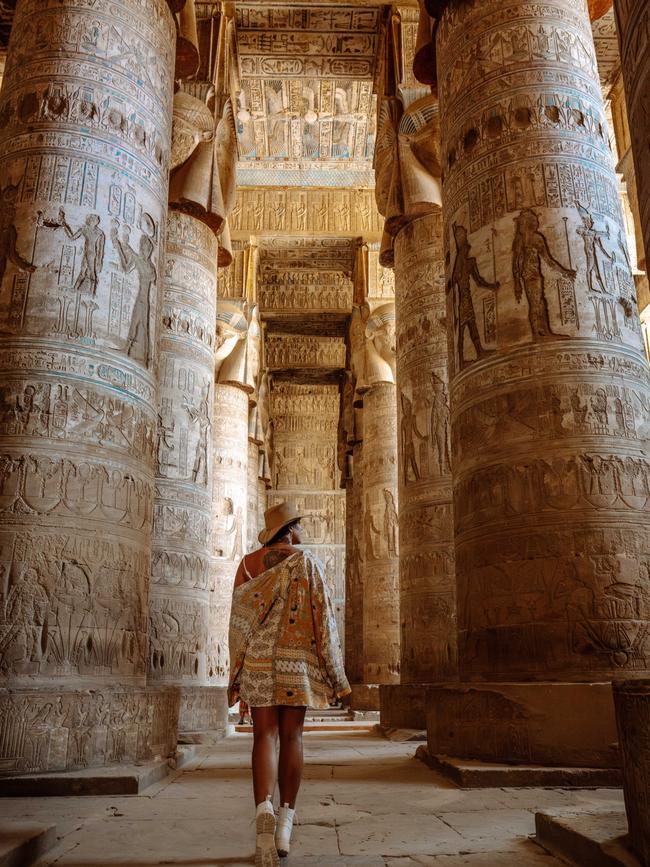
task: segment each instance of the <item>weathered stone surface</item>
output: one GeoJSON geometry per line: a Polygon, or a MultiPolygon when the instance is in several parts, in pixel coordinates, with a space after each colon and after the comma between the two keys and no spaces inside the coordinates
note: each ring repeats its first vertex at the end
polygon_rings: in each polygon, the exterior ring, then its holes
{"type": "Polygon", "coordinates": [[[638,681],[615,682],[613,686],[617,725],[623,773],[623,783],[630,836],[630,845],[643,864],[650,864],[650,680],[638,681]]]}
{"type": "Polygon", "coordinates": [[[31,822],[1,822],[0,827],[0,867],[26,867],[40,858],[56,841],[56,825],[41,825],[31,822]]]}
{"type": "Polygon", "coordinates": [[[650,22],[648,18],[647,4],[642,0],[615,0],[614,5],[616,16],[629,120],[642,227],[645,246],[646,262],[650,261],[650,168],[648,156],[649,119],[647,109],[647,95],[650,84],[650,22]]]}
{"type": "Polygon", "coordinates": [[[608,810],[578,811],[565,809],[539,812],[535,814],[536,842],[550,853],[556,855],[565,862],[593,867],[639,867],[640,863],[630,851],[625,811],[621,809],[614,811],[608,810]]]}
{"type": "Polygon", "coordinates": [[[395,296],[397,328],[397,392],[399,427],[399,487],[401,683],[434,682],[454,678],[457,673],[455,585],[451,472],[447,334],[445,320],[444,261],[441,214],[437,213],[406,224],[395,239],[395,296]]]}
{"type": "Polygon", "coordinates": [[[429,711],[427,718],[428,744],[431,755],[443,755],[492,762],[595,768],[619,768],[620,764],[611,688],[609,684],[545,683],[498,684],[464,684],[429,689],[427,696],[429,711]]]}
{"type": "Polygon", "coordinates": [[[346,489],[346,585],[346,673],[351,684],[362,684],[364,679],[363,662],[363,592],[365,568],[365,547],[363,543],[363,442],[358,442],[353,446],[352,469],[352,476],[346,489]]]}
{"type": "Polygon", "coordinates": [[[247,509],[248,421],[249,401],[248,392],[239,386],[216,383],[215,392],[215,412],[213,432],[213,464],[214,470],[212,505],[213,511],[212,534],[212,589],[210,606],[208,674],[219,685],[227,685],[228,663],[228,626],[233,585],[236,569],[245,552],[247,509]]]}
{"type": "Polygon", "coordinates": [[[533,9],[523,0],[494,1],[488,15],[486,4],[447,4],[436,34],[441,105],[444,234],[447,253],[448,305],[447,320],[453,342],[451,380],[452,444],[461,680],[606,680],[615,676],[639,677],[648,669],[650,600],[645,563],[650,552],[646,516],[646,475],[648,375],[629,266],[618,248],[623,229],[588,16],[583,0],[556,0],[533,9]],[[515,100],[507,93],[515,79],[519,90],[515,100]]]}
{"type": "MultiPolygon", "coordinates": [[[[212,461],[212,433],[214,414],[216,267],[217,240],[210,229],[196,218],[171,209],[167,224],[167,242],[161,313],[157,443],[151,590],[150,595],[149,677],[153,681],[183,686],[182,698],[194,707],[189,686],[206,687],[216,676],[208,674],[211,583],[212,461]]],[[[189,707],[182,706],[183,726],[194,732],[198,725],[190,719],[189,707]]],[[[215,728],[223,723],[216,718],[215,728]]]]}
{"type": "MultiPolygon", "coordinates": [[[[47,686],[50,695],[30,690],[9,700],[2,713],[21,722],[10,724],[2,750],[4,770],[48,770],[98,765],[122,760],[124,753],[148,752],[145,743],[152,743],[150,694],[145,692],[148,593],[151,547],[156,398],[157,329],[166,219],[175,28],[164,0],[114,0],[109,14],[76,0],[22,0],[17,9],[0,100],[0,275],[2,403],[2,488],[1,675],[7,685],[47,686]],[[89,685],[96,691],[91,702],[73,689],[89,685]],[[107,744],[106,731],[114,732],[116,739],[107,744]],[[146,56],[146,67],[134,61],[146,56]]],[[[176,727],[165,712],[165,743],[176,727]]]]}
{"type": "Polygon", "coordinates": [[[381,725],[390,728],[426,729],[430,697],[429,692],[429,687],[436,686],[430,683],[400,683],[380,686],[381,725]]]}
{"type": "Polygon", "coordinates": [[[101,687],[84,690],[62,689],[55,683],[50,688],[32,689],[9,688],[0,691],[1,747],[2,773],[6,775],[43,771],[64,771],[148,760],[160,757],[164,759],[173,754],[176,743],[179,707],[179,693],[172,687],[101,687]]]}
{"type": "Polygon", "coordinates": [[[391,382],[378,382],[364,394],[363,497],[363,543],[365,547],[363,595],[363,655],[364,683],[371,684],[398,682],[400,666],[399,575],[399,534],[397,504],[397,414],[395,385],[391,382]]]}

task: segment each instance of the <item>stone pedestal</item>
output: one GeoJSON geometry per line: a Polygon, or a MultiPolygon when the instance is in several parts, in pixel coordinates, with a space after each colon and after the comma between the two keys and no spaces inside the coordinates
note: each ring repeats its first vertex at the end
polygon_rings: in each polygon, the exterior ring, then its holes
{"type": "MultiPolygon", "coordinates": [[[[171,210],[168,217],[166,261],[161,312],[156,483],[154,505],[154,533],[149,614],[150,618],[149,681],[169,683],[182,687],[181,730],[195,731],[207,721],[205,713],[193,720],[191,709],[198,706],[191,688],[206,688],[211,682],[208,669],[212,500],[212,452],[217,240],[212,231],[195,217],[171,210]]],[[[222,712],[215,721],[215,728],[220,728],[222,712]]]]}
{"type": "Polygon", "coordinates": [[[427,729],[429,753],[493,763],[594,768],[619,768],[620,760],[616,742],[616,726],[610,683],[531,683],[525,684],[495,683],[491,684],[464,684],[429,689],[427,697],[428,704],[427,729]]]}
{"type": "Polygon", "coordinates": [[[453,344],[451,389],[455,527],[461,681],[604,681],[620,676],[641,677],[648,671],[650,598],[646,565],[649,556],[647,437],[648,374],[630,270],[618,246],[623,227],[586,4],[572,0],[555,0],[533,9],[523,0],[492,0],[479,4],[447,5],[438,29],[438,77],[440,86],[448,292],[447,320],[453,344]],[[459,65],[465,57],[482,58],[461,73],[459,65]]]}
{"type": "Polygon", "coordinates": [[[247,503],[248,465],[248,392],[237,386],[218,383],[215,388],[215,411],[213,431],[213,502],[212,547],[213,552],[209,634],[210,638],[209,675],[217,684],[228,685],[228,629],[234,577],[239,563],[245,552],[247,503]]]}
{"type": "Polygon", "coordinates": [[[0,615],[1,674],[5,685],[25,688],[0,699],[18,722],[3,729],[0,765],[34,771],[104,765],[147,753],[156,736],[149,725],[165,724],[164,741],[174,728],[169,717],[154,714],[145,688],[156,419],[156,340],[166,221],[175,35],[174,20],[164,0],[113,0],[108,11],[77,0],[19,0],[0,101],[0,349],[2,469],[0,615]]]}
{"type": "Polygon", "coordinates": [[[650,865],[650,680],[615,682],[613,686],[619,742],[623,772],[623,783],[631,846],[643,865],[650,865]]]}
{"type": "Polygon", "coordinates": [[[397,344],[396,374],[399,427],[399,491],[401,666],[401,683],[433,683],[453,679],[457,674],[455,585],[448,382],[448,355],[445,319],[445,286],[441,215],[436,213],[407,224],[395,238],[395,293],[397,344]]]}
{"type": "Polygon", "coordinates": [[[363,671],[365,684],[391,683],[399,681],[400,659],[399,585],[399,556],[397,502],[397,472],[396,401],[395,384],[388,382],[379,382],[364,394],[363,495],[362,513],[363,517],[364,574],[363,589],[363,671]]]}
{"type": "Polygon", "coordinates": [[[650,25],[646,0],[614,0],[628,114],[634,160],[641,220],[645,247],[646,263],[650,261],[650,161],[648,153],[648,137],[650,133],[650,117],[648,113],[648,91],[650,87],[650,25]]]}

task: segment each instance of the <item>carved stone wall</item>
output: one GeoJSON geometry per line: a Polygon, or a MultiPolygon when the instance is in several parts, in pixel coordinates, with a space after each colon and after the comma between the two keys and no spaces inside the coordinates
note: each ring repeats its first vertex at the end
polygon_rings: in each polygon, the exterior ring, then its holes
{"type": "Polygon", "coordinates": [[[650,117],[648,105],[648,92],[650,88],[650,18],[645,0],[615,0],[614,5],[616,15],[630,130],[631,134],[641,219],[645,248],[646,262],[650,262],[650,161],[648,157],[648,145],[650,138],[650,117]]]}
{"type": "Polygon", "coordinates": [[[107,718],[114,729],[133,716],[146,720],[152,707],[144,692],[124,704],[116,691],[128,685],[144,688],[147,640],[147,601],[150,570],[156,416],[156,333],[167,203],[175,31],[172,17],[164,0],[113,0],[110,10],[93,8],[80,0],[21,0],[16,13],[0,101],[0,322],[2,508],[0,602],[0,664],[5,684],[46,686],[52,696],[40,704],[33,691],[12,700],[44,735],[29,757],[4,744],[3,767],[36,770],[104,764],[148,752],[145,747],[108,746],[99,730],[107,718]],[[99,691],[90,705],[68,690],[88,684],[99,691]],[[52,728],[68,729],[48,741],[52,728]]]}
{"type": "Polygon", "coordinates": [[[308,386],[280,382],[273,385],[271,401],[275,440],[275,452],[273,488],[267,495],[268,506],[284,500],[291,502],[306,516],[301,522],[305,530],[304,544],[319,557],[324,566],[337,619],[339,634],[342,642],[345,634],[344,616],[345,588],[345,492],[338,488],[337,457],[337,429],[339,406],[338,388],[334,386],[308,386]]]}
{"type": "Polygon", "coordinates": [[[372,190],[292,190],[263,188],[238,190],[236,203],[229,220],[233,237],[242,237],[251,233],[297,233],[343,235],[348,237],[356,235],[381,237],[382,221],[376,207],[372,190]]]}
{"type": "Polygon", "coordinates": [[[210,608],[208,674],[219,684],[227,685],[228,665],[228,626],[234,576],[239,563],[246,551],[248,479],[248,425],[249,395],[245,390],[236,386],[217,383],[214,396],[213,459],[214,472],[212,508],[212,549],[213,555],[212,570],[213,590],[210,608]]]}
{"type": "Polygon", "coordinates": [[[399,437],[400,618],[401,622],[401,682],[406,683],[445,681],[457,673],[455,584],[449,412],[445,282],[441,214],[433,214],[407,224],[395,238],[395,271],[397,339],[397,391],[399,437]]]}
{"type": "Polygon", "coordinates": [[[368,684],[394,683],[399,681],[400,661],[399,558],[397,494],[398,489],[397,435],[396,420],[397,413],[395,385],[391,382],[378,382],[364,395],[363,488],[363,537],[364,555],[363,596],[363,656],[364,682],[368,684]]]}
{"type": "Polygon", "coordinates": [[[444,205],[451,363],[452,446],[461,676],[471,680],[584,680],[643,675],[650,655],[650,617],[647,441],[650,394],[632,277],[620,246],[624,243],[617,183],[613,170],[588,14],[583,0],[552,0],[538,7],[521,0],[488,0],[480,4],[447,5],[437,37],[444,176],[444,205]]]}
{"type": "MultiPolygon", "coordinates": [[[[150,619],[149,674],[150,680],[185,686],[208,686],[209,611],[211,588],[212,451],[217,240],[210,228],[193,217],[170,209],[167,225],[167,241],[161,315],[156,463],[157,467],[154,504],[154,534],[149,612],[150,619]]],[[[183,709],[183,718],[193,732],[197,730],[188,710],[183,709]]]]}

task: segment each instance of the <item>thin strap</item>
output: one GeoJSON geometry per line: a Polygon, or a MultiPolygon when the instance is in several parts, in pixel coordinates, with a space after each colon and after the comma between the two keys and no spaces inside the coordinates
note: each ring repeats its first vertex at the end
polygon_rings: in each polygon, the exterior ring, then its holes
{"type": "Polygon", "coordinates": [[[245,574],[247,578],[247,580],[252,580],[253,577],[248,570],[246,563],[246,557],[242,558],[242,563],[245,574]]]}

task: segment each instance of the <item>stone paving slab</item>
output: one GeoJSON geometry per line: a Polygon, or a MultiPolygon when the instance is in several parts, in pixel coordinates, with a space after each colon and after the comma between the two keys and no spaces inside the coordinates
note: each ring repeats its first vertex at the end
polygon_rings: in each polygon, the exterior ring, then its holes
{"type": "MultiPolygon", "coordinates": [[[[298,805],[298,820],[290,857],[281,867],[527,867],[559,867],[559,861],[528,840],[534,828],[534,812],[549,809],[620,809],[623,802],[620,790],[585,790],[492,788],[484,790],[462,790],[414,759],[415,744],[393,743],[375,735],[321,733],[306,739],[306,774],[298,805]]],[[[56,822],[60,840],[38,863],[38,867],[141,867],[166,864],[187,867],[252,867],[254,835],[249,735],[236,735],[213,747],[199,747],[191,763],[136,796],[4,799],[0,805],[11,818],[56,822]]]]}

